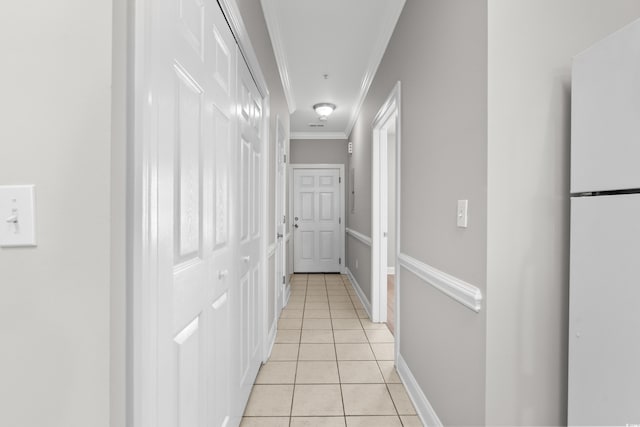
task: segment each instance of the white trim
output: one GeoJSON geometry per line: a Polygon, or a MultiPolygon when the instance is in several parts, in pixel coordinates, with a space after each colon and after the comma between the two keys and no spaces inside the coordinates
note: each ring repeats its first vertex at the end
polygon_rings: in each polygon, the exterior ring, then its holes
{"type": "Polygon", "coordinates": [[[275,182],[274,231],[275,237],[274,246],[275,263],[274,273],[275,305],[276,321],[280,316],[286,301],[287,253],[287,244],[284,236],[286,233],[286,224],[287,208],[286,204],[287,194],[287,161],[289,139],[288,134],[284,127],[280,114],[276,115],[275,147],[274,152],[275,156],[274,163],[276,167],[274,172],[275,182]]]}
{"type": "Polygon", "coordinates": [[[272,352],[276,337],[277,333],[277,318],[273,323],[272,328],[271,326],[270,330],[266,339],[265,352],[264,362],[265,364],[268,360],[272,352]]]}
{"type": "Polygon", "coordinates": [[[371,237],[369,237],[357,231],[350,228],[346,228],[346,233],[351,236],[357,240],[370,247],[371,247],[372,243],[371,237]]]}
{"type": "MultiPolygon", "coordinates": [[[[270,352],[269,344],[270,334],[270,330],[276,330],[278,313],[274,316],[273,325],[269,325],[268,319],[269,307],[269,297],[268,292],[270,280],[269,277],[269,263],[275,250],[275,248],[272,254],[268,236],[270,215],[268,198],[270,177],[271,176],[269,156],[271,143],[270,136],[270,129],[271,125],[270,114],[270,97],[267,90],[267,95],[262,97],[263,115],[261,146],[262,172],[262,213],[261,252],[260,273],[263,285],[260,297],[262,298],[262,325],[263,343],[262,347],[263,361],[267,362],[270,352]]],[[[249,64],[250,72],[251,68],[249,64]]]]}
{"type": "Polygon", "coordinates": [[[220,6],[239,47],[242,56],[246,61],[251,74],[263,98],[267,98],[269,94],[268,86],[253,47],[247,30],[242,19],[240,11],[237,4],[237,0],[217,0],[220,6]]]}
{"type": "Polygon", "coordinates": [[[307,139],[318,140],[343,139],[346,140],[348,134],[344,132],[323,132],[320,131],[316,132],[292,132],[290,138],[294,140],[303,140],[307,139]]]}
{"type": "Polygon", "coordinates": [[[390,275],[395,275],[395,267],[389,266],[387,268],[387,274],[390,275]]]}
{"type": "Polygon", "coordinates": [[[401,253],[398,258],[400,266],[411,272],[426,283],[436,288],[455,300],[474,311],[479,312],[482,308],[482,293],[480,289],[464,281],[439,270],[420,261],[406,254],[401,253]]]}
{"type": "Polygon", "coordinates": [[[296,109],[295,99],[290,81],[288,69],[288,63],[285,50],[283,46],[279,23],[274,9],[271,5],[275,5],[275,2],[261,0],[262,8],[275,57],[284,91],[285,96],[288,106],[288,110],[290,114],[294,113],[296,109]]]}
{"type": "Polygon", "coordinates": [[[415,378],[401,355],[398,355],[396,364],[398,373],[416,410],[416,411],[424,426],[429,427],[442,427],[443,425],[424,393],[418,384],[415,378]]]}
{"type": "Polygon", "coordinates": [[[158,425],[156,406],[158,399],[157,379],[158,363],[157,351],[158,343],[158,322],[149,321],[158,317],[158,307],[151,302],[158,300],[158,245],[153,243],[158,239],[157,217],[158,171],[158,140],[151,137],[148,120],[156,111],[157,103],[149,103],[151,75],[150,22],[151,6],[147,0],[134,0],[130,6],[131,16],[130,28],[132,39],[129,49],[128,106],[131,110],[128,115],[128,175],[127,180],[128,244],[130,262],[127,267],[128,283],[128,296],[130,316],[128,327],[131,336],[127,343],[129,377],[127,383],[127,416],[128,426],[147,427],[158,425]]]}
{"type": "Polygon", "coordinates": [[[346,267],[345,270],[359,299],[368,315],[371,319],[371,305],[359,284],[352,273],[348,267],[346,267]]]}
{"type": "Polygon", "coordinates": [[[267,259],[268,259],[272,258],[275,254],[277,247],[277,243],[273,243],[269,245],[267,251],[267,259]]]}
{"type": "Polygon", "coordinates": [[[283,308],[286,307],[289,301],[291,294],[291,286],[290,281],[287,281],[284,293],[283,302],[283,308]]]}
{"type": "Polygon", "coordinates": [[[361,83],[360,92],[352,110],[352,114],[345,130],[346,135],[350,134],[356,122],[365,99],[371,86],[394,30],[401,13],[404,6],[405,0],[398,0],[397,5],[393,5],[394,2],[388,1],[391,10],[382,13],[387,16],[387,20],[380,28],[379,36],[375,43],[364,77],[361,83]]]}
{"type": "MultiPolygon", "coordinates": [[[[387,239],[385,235],[388,231],[388,211],[387,202],[388,190],[387,129],[393,125],[396,129],[396,165],[395,169],[396,185],[396,194],[398,198],[396,202],[396,226],[395,241],[396,253],[391,255],[397,259],[398,254],[400,230],[400,215],[397,207],[401,204],[400,197],[401,191],[399,185],[399,179],[401,168],[399,151],[401,143],[401,83],[398,81],[385,101],[378,111],[372,124],[372,156],[371,181],[372,185],[371,210],[372,230],[371,242],[371,288],[372,322],[387,322],[387,314],[387,239]]],[[[398,306],[397,301],[395,311],[397,320],[398,306]]],[[[396,353],[400,346],[396,341],[396,353]]],[[[399,289],[399,284],[394,288],[399,289]]],[[[397,332],[395,336],[401,336],[397,332]]]]}
{"type": "MultiPolygon", "coordinates": [[[[341,164],[289,164],[288,174],[289,182],[289,218],[294,218],[294,198],[293,194],[294,182],[294,169],[339,169],[340,181],[339,187],[340,189],[340,216],[342,219],[340,222],[340,257],[342,261],[339,273],[344,274],[346,265],[346,243],[345,239],[346,233],[346,188],[345,165],[341,164]]],[[[292,243],[292,253],[295,260],[295,239],[292,243]]],[[[291,237],[292,232],[290,230],[287,240],[291,237]]],[[[292,264],[292,270],[296,269],[292,264]]]]}

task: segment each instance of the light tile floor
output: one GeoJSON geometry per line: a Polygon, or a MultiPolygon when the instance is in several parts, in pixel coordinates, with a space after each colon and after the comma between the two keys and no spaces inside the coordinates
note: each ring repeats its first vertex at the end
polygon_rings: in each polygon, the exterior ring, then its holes
{"type": "Polygon", "coordinates": [[[269,361],[261,367],[250,397],[241,427],[413,427],[422,425],[394,367],[394,338],[385,325],[370,322],[347,276],[315,274],[293,275],[291,297],[279,320],[276,341],[269,361]]]}

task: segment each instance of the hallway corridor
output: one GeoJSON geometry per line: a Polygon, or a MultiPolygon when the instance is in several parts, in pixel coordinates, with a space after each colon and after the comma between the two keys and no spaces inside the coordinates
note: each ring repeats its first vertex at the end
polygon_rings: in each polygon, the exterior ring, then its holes
{"type": "Polygon", "coordinates": [[[278,333],[271,357],[261,369],[255,382],[241,427],[360,427],[407,427],[422,426],[393,366],[394,338],[385,325],[370,322],[347,276],[334,274],[295,274],[292,280],[292,292],[289,303],[283,311],[278,324],[278,333]]]}

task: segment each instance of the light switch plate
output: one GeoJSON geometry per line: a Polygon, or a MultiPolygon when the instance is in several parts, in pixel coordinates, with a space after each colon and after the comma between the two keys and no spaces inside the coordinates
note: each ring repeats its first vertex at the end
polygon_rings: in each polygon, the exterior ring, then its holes
{"type": "Polygon", "coordinates": [[[32,185],[20,185],[18,186],[0,186],[0,247],[36,246],[35,225],[35,187],[32,185]]]}
{"type": "Polygon", "coordinates": [[[457,226],[461,228],[467,228],[468,218],[468,200],[458,200],[457,205],[457,226]]]}

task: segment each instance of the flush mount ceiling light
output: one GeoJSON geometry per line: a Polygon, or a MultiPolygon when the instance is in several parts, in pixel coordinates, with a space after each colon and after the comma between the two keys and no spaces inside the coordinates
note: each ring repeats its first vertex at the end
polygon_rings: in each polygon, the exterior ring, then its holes
{"type": "Polygon", "coordinates": [[[323,121],[326,121],[329,115],[336,109],[336,105],[329,103],[318,103],[313,106],[313,108],[318,115],[319,115],[319,119],[323,121]]]}

